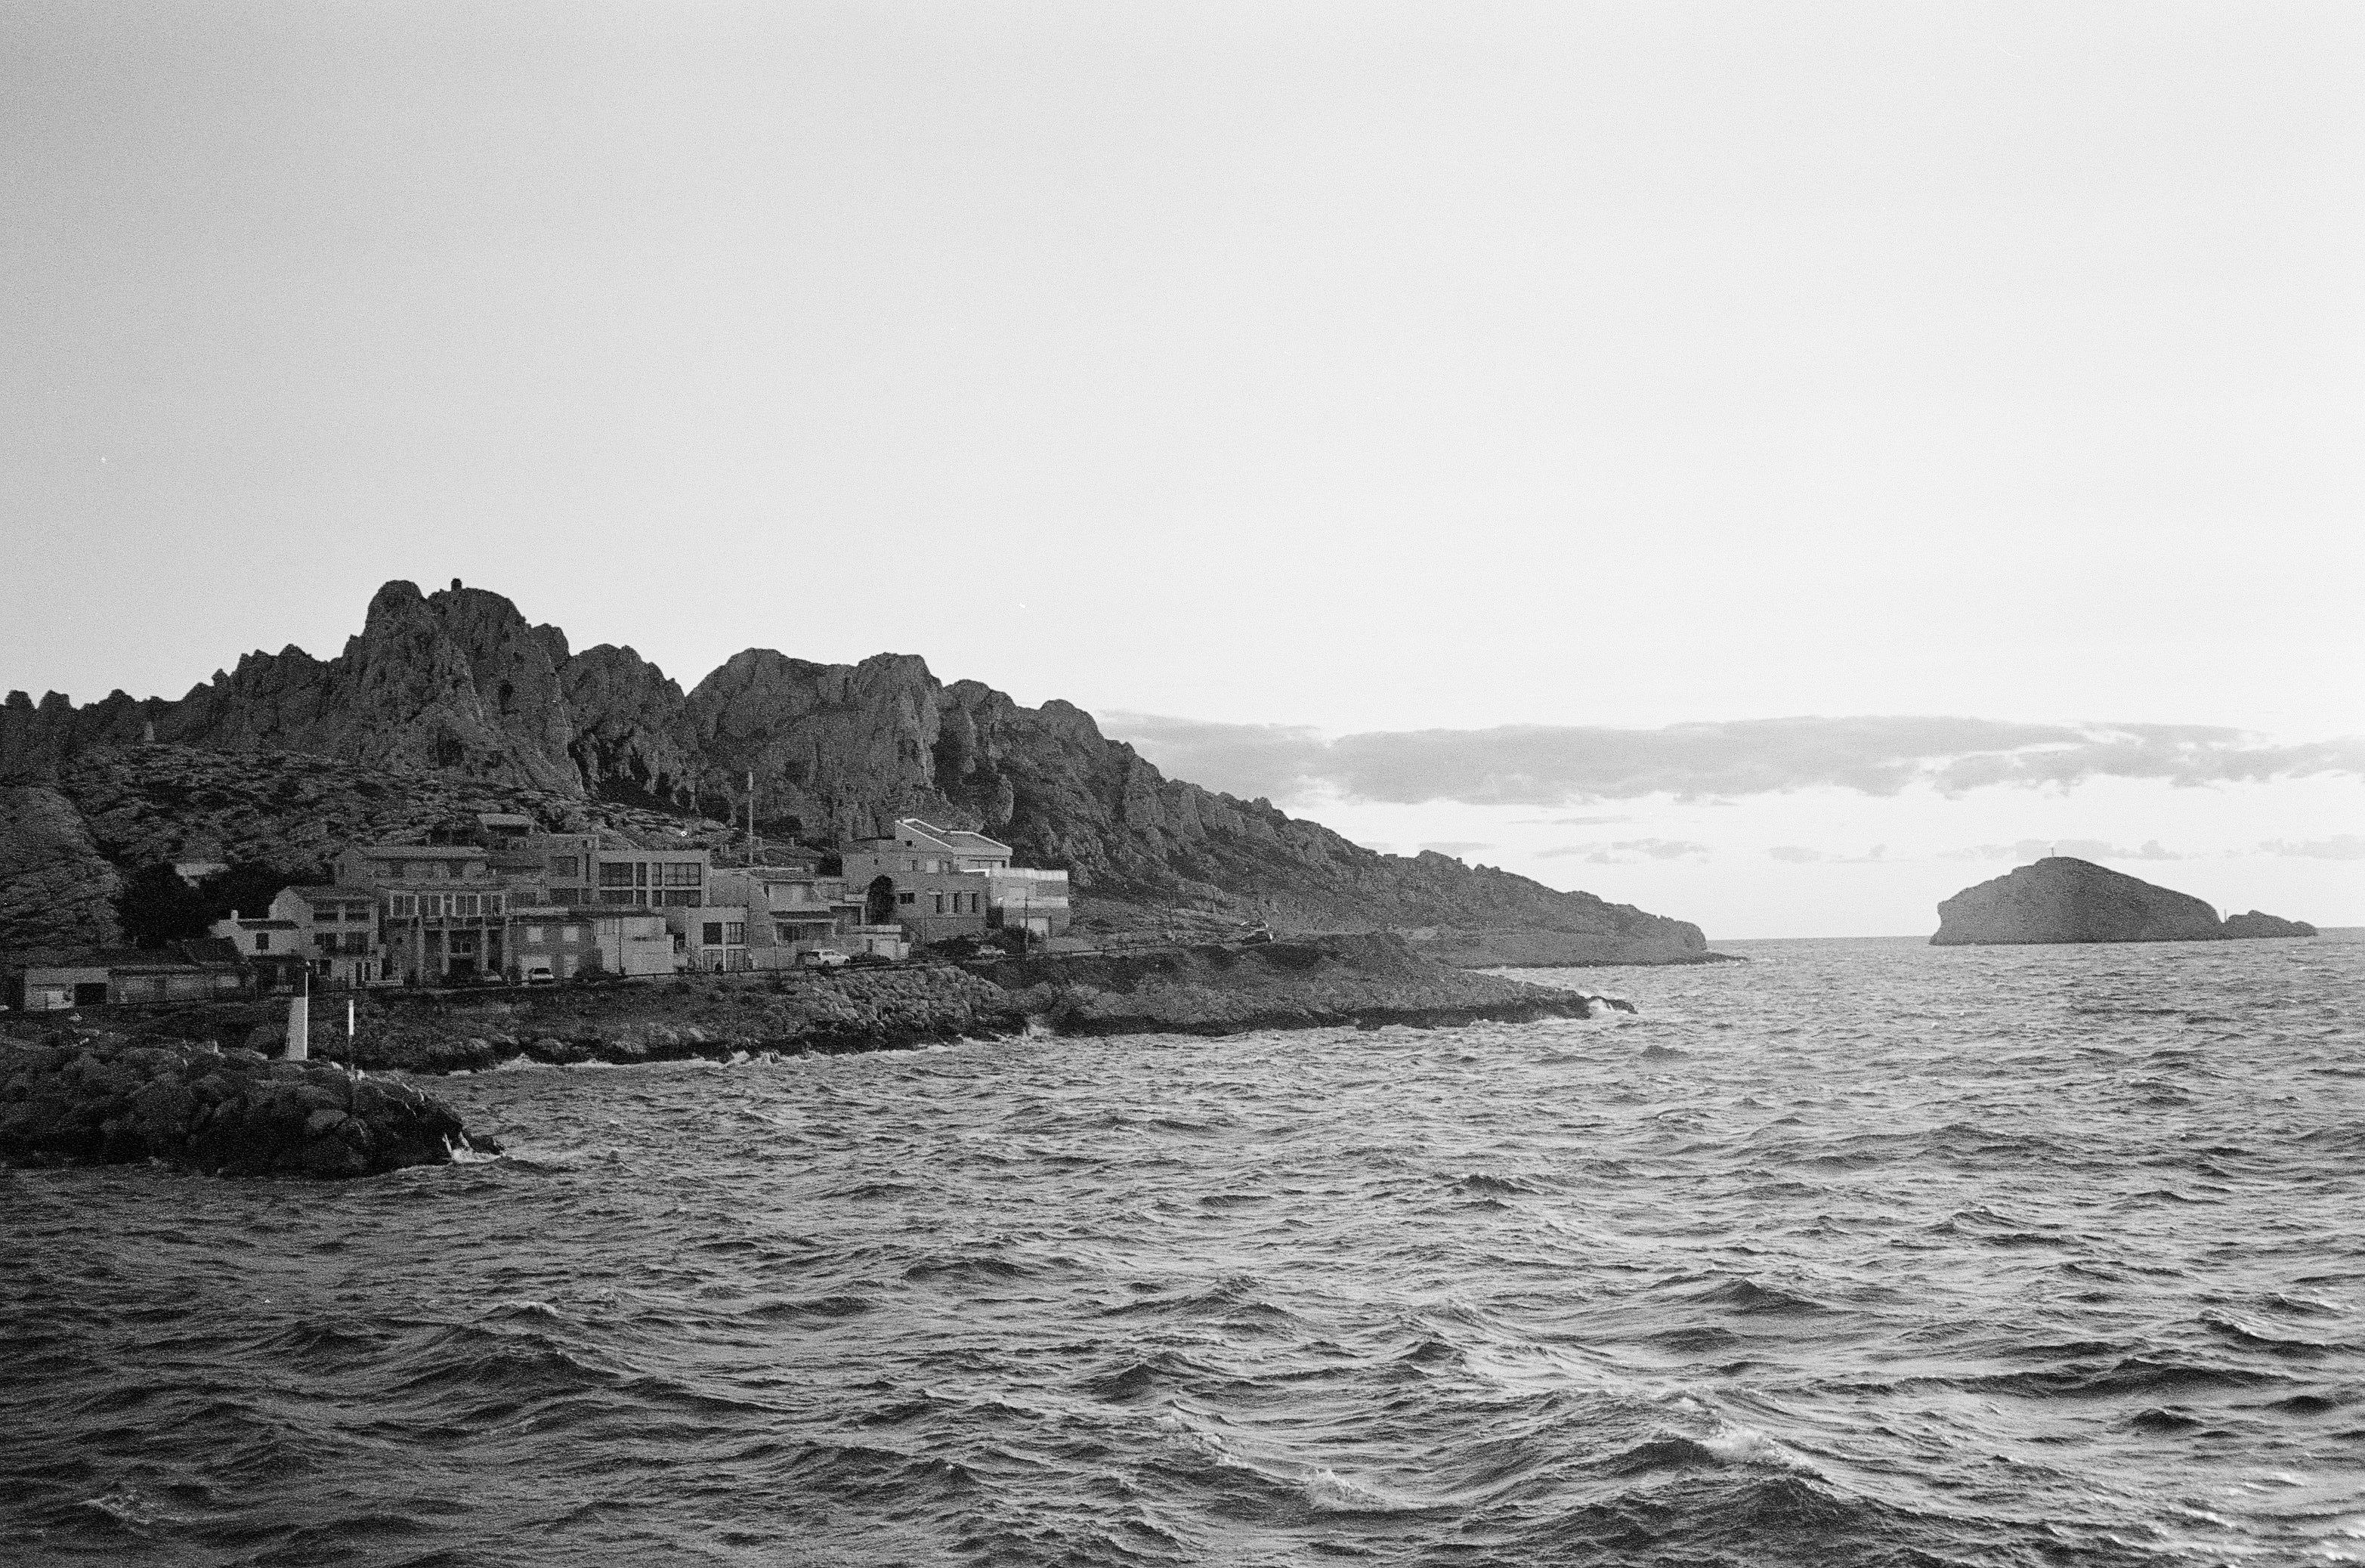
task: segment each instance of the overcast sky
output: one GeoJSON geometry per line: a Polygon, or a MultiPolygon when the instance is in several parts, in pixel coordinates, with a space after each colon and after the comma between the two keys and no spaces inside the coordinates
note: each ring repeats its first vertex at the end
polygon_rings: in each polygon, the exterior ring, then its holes
{"type": "Polygon", "coordinates": [[[1426,844],[1745,935],[1927,931],[1933,900],[2061,839],[2220,903],[2365,924],[2365,642],[2360,382],[2365,12],[2348,5],[895,5],[17,4],[0,9],[0,688],[176,695],[253,646],[335,652],[382,579],[494,587],[586,644],[627,642],[689,683],[744,645],[836,661],[891,648],[1034,701],[1074,700],[1185,776],[1303,806],[1361,840],[1409,852],[1426,844]]]}

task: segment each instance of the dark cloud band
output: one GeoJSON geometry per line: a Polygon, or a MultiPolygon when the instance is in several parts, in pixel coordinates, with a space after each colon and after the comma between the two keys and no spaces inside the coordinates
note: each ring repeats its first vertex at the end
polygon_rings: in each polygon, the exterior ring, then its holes
{"type": "Polygon", "coordinates": [[[1173,775],[1245,797],[1288,799],[1326,788],[1357,800],[1408,804],[1430,801],[1554,806],[1665,795],[1687,799],[1739,797],[1831,786],[1884,797],[1921,784],[1950,795],[1994,785],[2063,786],[2100,776],[2191,785],[2330,774],[2365,778],[2365,736],[2297,745],[2272,745],[2225,726],[2171,724],[2049,725],[1951,717],[1793,718],[1681,724],[1653,730],[1549,725],[1362,734],[1327,740],[1308,726],[1233,724],[1120,712],[1103,716],[1103,727],[1173,775]]]}

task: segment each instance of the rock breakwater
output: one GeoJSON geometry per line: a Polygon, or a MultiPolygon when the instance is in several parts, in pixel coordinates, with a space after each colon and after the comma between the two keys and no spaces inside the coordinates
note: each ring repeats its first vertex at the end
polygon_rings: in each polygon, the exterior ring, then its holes
{"type": "Polygon", "coordinates": [[[215,1174],[351,1177],[446,1161],[468,1141],[459,1116],[443,1103],[408,1085],[350,1076],[325,1062],[274,1061],[254,1051],[182,1043],[148,1045],[95,1036],[57,1042],[0,1041],[0,1160],[18,1164],[118,1163],[153,1159],[215,1174]]]}

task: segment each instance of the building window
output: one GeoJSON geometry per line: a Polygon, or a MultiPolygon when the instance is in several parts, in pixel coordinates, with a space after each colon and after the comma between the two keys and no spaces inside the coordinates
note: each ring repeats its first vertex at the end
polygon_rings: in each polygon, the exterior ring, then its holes
{"type": "Polygon", "coordinates": [[[916,895],[913,892],[905,891],[898,894],[898,902],[902,905],[914,905],[916,895]]]}
{"type": "Polygon", "coordinates": [[[704,868],[694,862],[666,864],[661,868],[664,886],[678,888],[695,888],[702,886],[702,874],[704,868]]]}
{"type": "Polygon", "coordinates": [[[550,874],[555,877],[571,879],[578,875],[579,857],[571,856],[551,857],[549,864],[550,874]]]}
{"type": "Polygon", "coordinates": [[[322,933],[315,935],[316,946],[320,953],[332,955],[338,951],[339,947],[338,935],[333,933],[322,933]]]}
{"type": "Polygon", "coordinates": [[[505,901],[505,893],[489,893],[485,896],[485,909],[488,915],[499,916],[504,913],[505,901]]]}
{"type": "Polygon", "coordinates": [[[540,926],[528,924],[521,928],[521,944],[529,946],[540,946],[543,941],[543,931],[540,926]]]}
{"type": "Polygon", "coordinates": [[[462,917],[473,917],[478,915],[480,901],[478,895],[456,895],[456,913],[462,917]]]}
{"type": "Polygon", "coordinates": [[[788,923],[775,921],[773,924],[773,940],[776,945],[789,945],[797,940],[795,926],[788,923]]]}
{"type": "Polygon", "coordinates": [[[633,885],[633,864],[629,862],[603,862],[599,866],[598,881],[601,889],[629,888],[633,885]]]}
{"type": "Polygon", "coordinates": [[[744,945],[745,940],[745,927],[744,923],[736,922],[726,922],[723,927],[723,940],[726,945],[744,945]]]}
{"type": "Polygon", "coordinates": [[[254,935],[254,951],[261,952],[269,950],[271,944],[271,934],[267,932],[256,932],[254,935]]]}
{"type": "Polygon", "coordinates": [[[723,940],[724,923],[717,922],[702,923],[702,939],[705,945],[713,946],[722,944],[723,940]]]}
{"type": "Polygon", "coordinates": [[[604,905],[632,905],[636,902],[635,895],[630,887],[619,890],[601,890],[599,902],[604,905]]]}
{"type": "Polygon", "coordinates": [[[406,919],[413,917],[417,912],[417,902],[415,894],[395,894],[389,900],[389,912],[392,918],[406,919]]]}
{"type": "Polygon", "coordinates": [[[933,895],[934,901],[934,914],[942,915],[946,913],[945,908],[945,895],[939,892],[933,895]]]}

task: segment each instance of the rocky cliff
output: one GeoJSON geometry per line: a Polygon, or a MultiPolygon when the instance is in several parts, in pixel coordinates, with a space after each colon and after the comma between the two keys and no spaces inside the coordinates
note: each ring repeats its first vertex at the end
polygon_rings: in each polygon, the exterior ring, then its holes
{"type": "Polygon", "coordinates": [[[2221,923],[2212,906],[2202,901],[2078,858],[2054,856],[2017,868],[2004,876],[1969,888],[1939,904],[1940,926],[1932,945],[1988,945],[2171,941],[2315,935],[2314,927],[2257,913],[2221,923]]]}
{"type": "MultiPolygon", "coordinates": [[[[233,830],[241,842],[297,841],[308,862],[349,826],[379,831],[406,797],[444,797],[462,782],[551,820],[572,805],[601,816],[617,807],[723,813],[754,775],[758,818],[769,834],[824,845],[880,832],[899,814],[917,814],[1009,839],[1026,863],[1069,869],[1079,888],[1147,904],[1182,904],[1297,932],[1393,928],[1462,963],[1682,962],[1705,955],[1698,927],[1440,856],[1383,857],[1261,801],[1244,801],[1166,777],[1068,702],[1029,709],[973,680],[943,685],[916,656],[882,654],[851,666],[814,664],[760,648],[738,654],[688,692],[631,649],[602,645],[574,655],[557,627],[531,624],[506,598],[459,585],[430,595],[396,581],[371,599],[362,633],[325,662],[295,648],[252,655],[177,701],[114,695],[79,709],[54,692],[37,704],[16,691],[0,707],[0,779],[52,788],[95,817],[124,811],[128,772],[162,769],[160,793],[203,805],[175,758],[200,753],[241,758],[244,778],[225,788],[249,804],[233,830]],[[316,791],[284,785],[297,756],[363,767],[379,809],[350,809],[327,821],[316,791]]],[[[125,866],[170,835],[172,802],[149,799],[136,808],[159,819],[138,834],[106,826],[95,835],[101,853],[125,866]]]]}
{"type": "Polygon", "coordinates": [[[32,964],[70,961],[84,954],[121,943],[115,903],[121,891],[121,878],[96,846],[82,815],[63,793],[42,787],[0,787],[0,951],[12,963],[32,964]]]}

